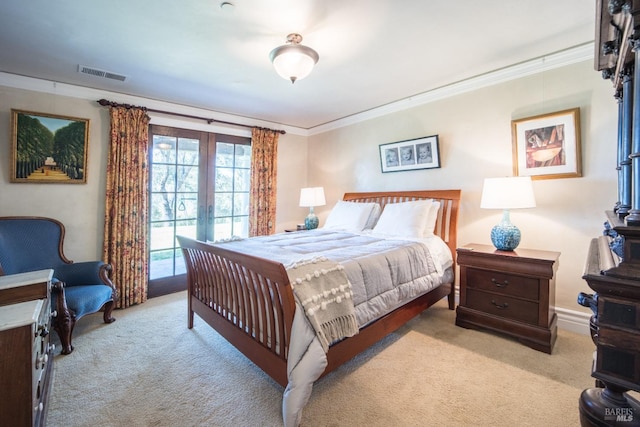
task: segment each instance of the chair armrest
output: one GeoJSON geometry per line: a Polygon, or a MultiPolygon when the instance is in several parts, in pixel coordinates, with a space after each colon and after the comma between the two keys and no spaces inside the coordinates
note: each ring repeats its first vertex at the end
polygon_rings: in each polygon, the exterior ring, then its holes
{"type": "Polygon", "coordinates": [[[109,274],[112,268],[110,264],[107,264],[102,261],[89,261],[87,262],[82,262],[60,265],[55,268],[54,274],[55,278],[63,282],[68,286],[83,285],[104,284],[111,287],[115,291],[115,287],[109,278],[109,274]]]}

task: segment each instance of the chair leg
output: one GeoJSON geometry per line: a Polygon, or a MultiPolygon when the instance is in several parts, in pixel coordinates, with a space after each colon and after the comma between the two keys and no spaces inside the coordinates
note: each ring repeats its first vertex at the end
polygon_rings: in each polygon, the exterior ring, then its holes
{"type": "Polygon", "coordinates": [[[56,316],[52,320],[52,324],[60,339],[62,347],[61,354],[67,355],[72,353],[73,349],[72,342],[72,334],[76,321],[76,317],[74,312],[68,309],[64,291],[64,284],[59,282],[54,285],[54,291],[58,293],[56,300],[56,316]]]}
{"type": "Polygon", "coordinates": [[[115,304],[113,300],[108,302],[104,305],[104,310],[103,317],[104,323],[108,323],[107,324],[115,322],[117,320],[113,317],[112,316],[112,312],[115,306],[115,304]]]}

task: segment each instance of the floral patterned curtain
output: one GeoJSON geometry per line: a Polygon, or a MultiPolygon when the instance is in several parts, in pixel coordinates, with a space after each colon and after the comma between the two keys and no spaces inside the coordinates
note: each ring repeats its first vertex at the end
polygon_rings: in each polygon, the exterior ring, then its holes
{"type": "Polygon", "coordinates": [[[270,129],[252,128],[252,141],[251,188],[249,214],[249,236],[256,236],[273,234],[275,229],[276,207],[277,157],[277,149],[279,133],[270,129]]]}
{"type": "Polygon", "coordinates": [[[148,267],[147,258],[148,246],[147,227],[148,205],[148,141],[149,119],[144,108],[126,106],[109,106],[111,119],[109,155],[107,165],[106,202],[103,259],[114,267],[112,279],[118,290],[117,308],[124,308],[147,301],[148,267]]]}

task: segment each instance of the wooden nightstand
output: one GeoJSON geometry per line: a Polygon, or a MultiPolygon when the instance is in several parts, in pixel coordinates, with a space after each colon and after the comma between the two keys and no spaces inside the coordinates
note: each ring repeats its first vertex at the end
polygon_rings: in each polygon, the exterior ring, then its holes
{"type": "Polygon", "coordinates": [[[460,267],[460,303],[456,311],[456,325],[475,329],[484,328],[510,335],[526,345],[537,350],[550,354],[557,337],[557,316],[555,312],[555,274],[560,253],[519,248],[514,251],[498,251],[493,246],[478,244],[470,244],[457,249],[457,261],[460,267]]]}

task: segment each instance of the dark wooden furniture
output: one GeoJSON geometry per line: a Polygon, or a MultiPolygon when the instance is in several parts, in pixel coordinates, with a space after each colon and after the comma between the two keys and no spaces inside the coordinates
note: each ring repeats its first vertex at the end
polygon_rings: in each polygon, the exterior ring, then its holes
{"type": "Polygon", "coordinates": [[[612,210],[607,212],[603,235],[591,241],[583,279],[594,292],[593,294],[581,293],[578,297],[578,303],[591,309],[593,313],[590,323],[592,338],[596,347],[592,375],[596,379],[594,388],[583,390],[579,400],[580,421],[583,426],[623,425],[640,425],[640,403],[626,392],[630,390],[640,392],[640,104],[640,4],[639,0],[596,0],[596,15],[595,69],[611,82],[618,109],[618,124],[617,139],[612,134],[612,150],[617,149],[617,162],[615,168],[618,183],[617,198],[612,210]]]}
{"type": "Polygon", "coordinates": [[[470,244],[457,249],[457,260],[460,267],[460,302],[456,312],[456,325],[468,328],[493,330],[512,336],[524,344],[537,350],[550,354],[557,337],[557,316],[555,312],[555,273],[557,269],[559,253],[555,252],[521,249],[513,251],[500,251],[489,245],[470,244]]]}
{"type": "MultiPolygon", "coordinates": [[[[188,327],[193,328],[194,312],[282,386],[287,386],[287,354],[295,307],[293,292],[284,266],[280,263],[228,250],[221,247],[179,237],[188,271],[188,327]],[[260,319],[260,323],[272,327],[267,333],[254,333],[254,319],[260,319]],[[228,295],[243,295],[245,298],[232,298],[236,302],[231,306],[225,302],[228,295]],[[266,303],[246,306],[243,301],[263,301],[266,303]],[[276,336],[282,339],[270,340],[276,336]]],[[[415,299],[365,327],[356,335],[331,346],[328,352],[328,365],[323,374],[325,375],[398,328],[427,308],[444,297],[448,297],[450,310],[454,308],[454,279],[415,299]]],[[[380,203],[383,208],[385,204],[412,200],[432,198],[441,204],[435,231],[448,244],[455,262],[458,208],[461,190],[436,190],[431,191],[352,193],[344,194],[344,201],[380,203]]]]}
{"type": "Polygon", "coordinates": [[[640,402],[628,394],[629,389],[640,393],[640,255],[637,250],[640,246],[640,227],[629,227],[611,210],[608,214],[608,234],[592,240],[583,278],[595,294],[580,294],[578,300],[580,304],[591,308],[594,313],[590,321],[592,338],[596,346],[596,352],[592,369],[592,375],[596,380],[596,387],[584,390],[580,397],[579,404],[581,424],[585,426],[616,425],[623,422],[627,425],[640,425],[640,402]],[[613,252],[612,246],[621,248],[613,252]],[[615,252],[623,254],[620,258],[615,252]]]}
{"type": "Polygon", "coordinates": [[[0,217],[0,276],[53,268],[55,281],[64,282],[59,291],[52,296],[58,315],[54,320],[53,327],[59,336],[61,343],[61,354],[69,354],[73,351],[72,334],[75,323],[83,316],[103,310],[103,319],[105,323],[111,323],[116,320],[112,316],[117,291],[109,276],[112,266],[101,261],[72,262],[63,253],[65,230],[63,223],[51,218],[28,216],[11,216],[9,217],[0,217]]]}
{"type": "Polygon", "coordinates": [[[53,365],[53,346],[49,341],[49,332],[51,328],[51,304],[50,300],[52,269],[0,277],[0,416],[1,424],[15,426],[44,426],[46,421],[47,402],[50,390],[53,365]]]}

